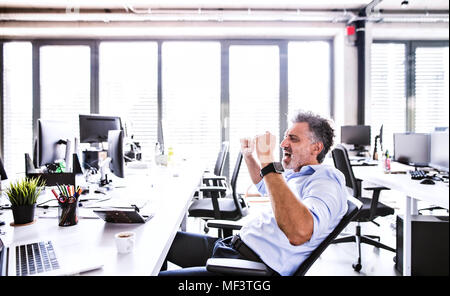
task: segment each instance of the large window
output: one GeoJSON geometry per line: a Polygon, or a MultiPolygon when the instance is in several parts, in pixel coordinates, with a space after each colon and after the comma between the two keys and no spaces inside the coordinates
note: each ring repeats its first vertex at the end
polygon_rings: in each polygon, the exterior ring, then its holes
{"type": "Polygon", "coordinates": [[[32,59],[32,47],[30,42],[10,42],[3,45],[3,57],[4,61],[3,72],[3,113],[2,117],[3,121],[3,140],[4,155],[3,159],[6,171],[9,177],[18,172],[24,172],[25,168],[24,161],[24,153],[32,153],[32,59]]]}
{"type": "Polygon", "coordinates": [[[414,90],[415,96],[414,130],[418,132],[430,132],[436,127],[441,127],[448,126],[449,118],[449,48],[444,46],[440,47],[427,47],[418,45],[414,48],[415,60],[414,90]]]}
{"type": "MultiPolygon", "coordinates": [[[[251,137],[269,130],[278,137],[287,129],[289,114],[298,109],[310,110],[326,116],[332,115],[331,43],[327,41],[251,40],[189,41],[165,40],[104,40],[35,40],[28,42],[4,42],[3,71],[2,123],[3,129],[2,156],[9,171],[23,172],[23,152],[32,153],[34,130],[37,118],[61,120],[71,124],[71,134],[79,135],[79,114],[97,113],[120,116],[128,137],[141,144],[143,160],[152,160],[154,145],[162,131],[166,149],[172,148],[175,159],[194,158],[206,169],[213,169],[222,141],[230,141],[230,156],[226,161],[224,174],[231,175],[240,146],[238,141],[242,137],[251,137]]],[[[251,183],[244,163],[238,181],[238,190],[243,193],[251,183]]]]}
{"type": "Polygon", "coordinates": [[[152,154],[152,150],[157,139],[158,108],[157,101],[158,66],[158,48],[156,42],[101,42],[99,50],[99,90],[100,114],[120,116],[128,137],[133,136],[133,140],[140,143],[142,150],[143,159],[148,160],[152,154]]]}
{"type": "Polygon", "coordinates": [[[72,127],[72,131],[75,136],[79,137],[79,114],[90,114],[90,86],[91,80],[90,69],[90,49],[88,46],[54,45],[40,47],[40,85],[41,111],[40,118],[64,121],[72,127]]]}
{"type": "Polygon", "coordinates": [[[372,140],[378,133],[383,124],[383,150],[389,149],[392,154],[393,140],[393,133],[406,131],[406,125],[407,104],[406,95],[406,69],[405,44],[392,44],[376,43],[372,45],[371,76],[371,88],[372,92],[371,103],[371,129],[372,140]]]}
{"type": "MultiPolygon", "coordinates": [[[[246,137],[250,137],[269,131],[277,136],[277,142],[279,142],[278,136],[279,132],[279,94],[280,82],[279,47],[270,45],[235,45],[230,47],[229,55],[230,89],[230,177],[234,167],[235,161],[240,148],[240,138],[246,137]]],[[[238,180],[238,192],[245,192],[246,188],[252,184],[244,162],[238,180]]]]}
{"type": "Polygon", "coordinates": [[[437,127],[448,127],[449,116],[448,109],[449,105],[448,84],[449,71],[448,66],[448,43],[422,42],[382,42],[372,44],[371,69],[371,123],[373,136],[377,134],[383,124],[383,148],[392,152],[393,144],[393,133],[409,131],[414,132],[431,132],[437,127]]]}
{"type": "Polygon", "coordinates": [[[221,134],[220,129],[220,98],[221,84],[220,77],[221,69],[220,65],[221,45],[217,42],[163,42],[162,47],[162,96],[164,140],[166,147],[174,149],[174,157],[197,157],[206,166],[210,168],[214,166],[215,160],[220,149],[221,134]]]}

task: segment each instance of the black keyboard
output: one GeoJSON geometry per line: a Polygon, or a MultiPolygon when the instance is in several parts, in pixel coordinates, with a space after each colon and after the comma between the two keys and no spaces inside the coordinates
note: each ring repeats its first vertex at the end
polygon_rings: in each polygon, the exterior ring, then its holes
{"type": "Polygon", "coordinates": [[[411,175],[411,179],[416,180],[420,180],[424,179],[428,177],[427,172],[426,172],[422,170],[410,170],[409,173],[411,175]]]}

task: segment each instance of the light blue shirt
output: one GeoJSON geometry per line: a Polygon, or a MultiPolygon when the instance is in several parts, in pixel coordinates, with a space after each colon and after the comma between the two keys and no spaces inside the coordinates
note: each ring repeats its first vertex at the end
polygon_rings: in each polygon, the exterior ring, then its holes
{"type": "MultiPolygon", "coordinates": [[[[241,238],[268,266],[282,275],[292,275],[309,255],[335,228],[347,210],[347,196],[348,192],[345,185],[345,178],[343,174],[332,166],[324,165],[309,165],[301,168],[299,172],[288,170],[283,174],[288,185],[297,198],[309,209],[313,217],[314,227],[311,239],[303,244],[298,246],[291,245],[286,236],[278,226],[271,207],[267,207],[265,211],[251,219],[241,228],[240,233],[241,238]]],[[[257,184],[258,191],[263,195],[267,193],[264,180],[257,184]]]]}

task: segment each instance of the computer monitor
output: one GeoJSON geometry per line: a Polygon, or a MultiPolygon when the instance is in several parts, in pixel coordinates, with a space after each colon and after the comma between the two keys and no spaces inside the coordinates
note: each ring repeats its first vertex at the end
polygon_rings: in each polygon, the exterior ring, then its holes
{"type": "Polygon", "coordinates": [[[440,171],[449,172],[449,132],[448,130],[444,132],[432,132],[430,136],[430,159],[429,166],[434,168],[440,171]]]}
{"type": "Polygon", "coordinates": [[[379,135],[380,150],[383,151],[383,123],[380,128],[380,131],[378,137],[379,135]]]}
{"type": "Polygon", "coordinates": [[[160,148],[163,154],[164,154],[164,136],[163,129],[164,131],[163,122],[164,121],[160,120],[158,126],[159,133],[158,134],[158,141],[160,145],[160,148]]]}
{"type": "Polygon", "coordinates": [[[352,145],[354,145],[354,150],[362,152],[365,151],[364,146],[370,146],[370,126],[366,125],[349,125],[347,126],[341,126],[341,143],[352,145]]]}
{"type": "Polygon", "coordinates": [[[80,139],[80,143],[100,143],[108,141],[108,130],[122,130],[121,119],[117,116],[106,116],[94,114],[86,115],[79,114],[80,139]]]}
{"type": "Polygon", "coordinates": [[[38,158],[37,163],[38,167],[42,166],[46,164],[53,163],[57,160],[61,159],[65,159],[67,149],[57,149],[58,145],[62,145],[66,146],[67,140],[74,139],[74,134],[72,131],[73,128],[65,122],[63,121],[48,120],[38,119],[38,123],[37,158],[38,158]]]}
{"type": "MultiPolygon", "coordinates": [[[[2,185],[2,180],[6,180],[8,178],[6,174],[6,172],[3,165],[2,159],[0,157],[0,191],[2,191],[3,190],[2,185]]],[[[0,221],[0,225],[2,225],[4,223],[1,219],[0,221]]],[[[0,241],[0,252],[2,247],[1,244],[1,239],[0,241]]],[[[2,260],[1,256],[3,255],[1,253],[0,255],[0,261],[2,260]]],[[[2,270],[0,270],[0,276],[2,274],[2,270]]],[[[1,269],[1,263],[0,265],[0,269],[1,269]]]]}
{"type": "Polygon", "coordinates": [[[124,161],[123,138],[123,130],[110,130],[108,133],[108,156],[111,160],[110,165],[110,169],[115,176],[122,178],[124,178],[124,161]]]}
{"type": "Polygon", "coordinates": [[[0,181],[3,180],[9,179],[8,178],[6,172],[4,168],[4,167],[1,157],[0,160],[0,181]]]}
{"type": "Polygon", "coordinates": [[[429,165],[430,159],[430,134],[424,133],[394,133],[394,160],[401,163],[411,165],[418,167],[424,167],[429,165]]]}

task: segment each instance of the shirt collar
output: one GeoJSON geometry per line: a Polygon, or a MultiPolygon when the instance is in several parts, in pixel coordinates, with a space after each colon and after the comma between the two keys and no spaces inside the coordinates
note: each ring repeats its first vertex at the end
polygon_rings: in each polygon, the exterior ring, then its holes
{"type": "Polygon", "coordinates": [[[307,165],[302,167],[299,172],[294,172],[296,171],[292,170],[291,169],[286,171],[285,176],[288,179],[295,177],[307,175],[311,175],[321,167],[320,163],[319,165],[307,165]]]}

